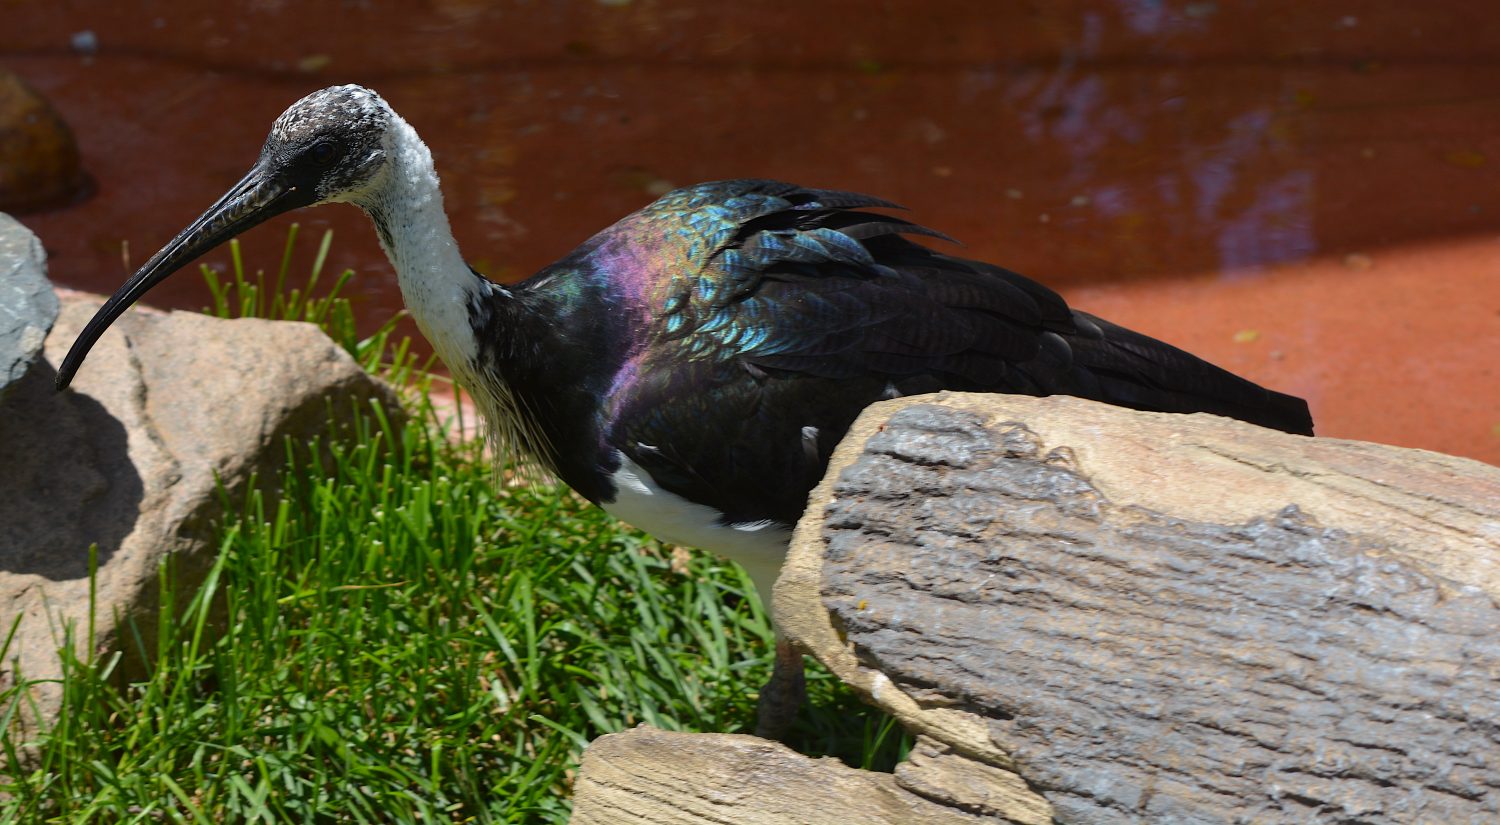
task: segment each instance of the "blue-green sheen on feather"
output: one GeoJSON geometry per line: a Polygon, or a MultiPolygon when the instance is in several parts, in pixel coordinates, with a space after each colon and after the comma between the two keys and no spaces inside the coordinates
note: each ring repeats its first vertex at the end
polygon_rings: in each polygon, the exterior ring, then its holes
{"type": "Polygon", "coordinates": [[[632,218],[629,233],[643,254],[630,269],[660,306],[657,330],[667,340],[680,340],[685,358],[731,357],[737,354],[770,354],[815,344],[837,331],[826,327],[851,323],[849,303],[826,304],[816,295],[808,307],[778,307],[755,299],[766,278],[806,277],[810,267],[846,267],[856,277],[888,277],[896,273],[878,264],[866,242],[901,233],[940,235],[898,218],[854,211],[863,207],[896,207],[891,202],[852,193],[807,189],[773,181],[724,181],[674,190],[632,218]],[[791,313],[804,319],[803,324],[783,325],[771,312],[791,313]],[[809,333],[801,330],[809,324],[816,328],[809,333]]]}

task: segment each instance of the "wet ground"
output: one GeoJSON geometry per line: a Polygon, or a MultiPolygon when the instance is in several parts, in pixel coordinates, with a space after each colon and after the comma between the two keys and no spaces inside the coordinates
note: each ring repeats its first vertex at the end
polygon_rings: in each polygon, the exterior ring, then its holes
{"type": "MultiPolygon", "coordinates": [[[[1500,463],[1500,19],[1489,2],[1179,2],[1140,0],[1012,3],[827,0],[818,3],[502,2],[451,0],[310,4],[276,0],[108,4],[71,0],[0,1],[0,62],[44,93],[72,124],[98,191],[85,203],[21,217],[47,243],[57,283],[109,293],[126,275],[121,243],[138,264],[244,173],[277,113],[310,89],[352,81],[377,87],[433,146],[459,242],[479,269],[506,281],[526,275],[673,184],[757,175],[868,192],[906,204],[915,219],[964,241],[963,254],[1007,265],[1062,289],[1076,305],[1176,343],[1263,383],[1310,399],[1320,434],[1434,449],[1500,463]]],[[[305,228],[335,227],[334,265],[355,267],[360,311],[373,325],[401,305],[374,237],[356,211],[340,206],[299,214],[305,228]]],[[[200,279],[187,272],[152,294],[156,304],[197,308],[208,301],[200,279]]],[[[289,217],[248,233],[247,259],[275,263],[289,217]]]]}

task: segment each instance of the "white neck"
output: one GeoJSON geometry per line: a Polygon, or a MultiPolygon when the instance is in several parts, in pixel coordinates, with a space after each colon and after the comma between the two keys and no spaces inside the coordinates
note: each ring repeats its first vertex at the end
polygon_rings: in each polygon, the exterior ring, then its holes
{"type": "Polygon", "coordinates": [[[521,446],[530,444],[544,464],[550,449],[529,416],[525,415],[507,383],[493,371],[494,364],[481,364],[479,343],[472,325],[471,309],[487,310],[495,295],[510,295],[506,289],[474,275],[460,254],[444,210],[439,182],[429,149],[409,124],[391,111],[392,122],[386,133],[387,164],[376,180],[349,199],[369,213],[380,231],[380,241],[393,265],[404,301],[421,331],[457,380],[473,397],[487,424],[488,435],[500,464],[521,456],[521,446]]]}
{"type": "Polygon", "coordinates": [[[354,200],[382,227],[381,243],[396,272],[403,298],[420,330],[454,372],[466,372],[477,356],[477,343],[471,331],[469,309],[475,299],[491,288],[488,282],[474,276],[461,255],[445,214],[439,182],[429,149],[407,122],[392,112],[393,123],[387,132],[389,162],[380,180],[354,200]]]}

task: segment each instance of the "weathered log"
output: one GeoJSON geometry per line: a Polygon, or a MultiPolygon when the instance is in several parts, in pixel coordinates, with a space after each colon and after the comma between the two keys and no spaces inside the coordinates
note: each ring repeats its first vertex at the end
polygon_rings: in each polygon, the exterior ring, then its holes
{"type": "Polygon", "coordinates": [[[774,600],[779,625],[846,681],[926,738],[895,780],[910,790],[969,812],[1021,822],[1496,822],[1500,811],[1500,470],[1468,460],[1370,444],[1289,436],[1218,418],[1137,413],[1072,399],[945,395],[889,402],[869,409],[842,444],[800,527],[774,600]]]}
{"type": "Polygon", "coordinates": [[[774,599],[778,624],[835,673],[918,734],[917,747],[892,776],[866,774],[743,737],[632,731],[591,745],[579,776],[574,822],[812,822],[1215,823],[1220,822],[1491,823],[1500,817],[1500,469],[1423,451],[1284,435],[1215,417],[1143,414],[1076,400],[944,394],[884,403],[868,410],[844,441],[800,526],[774,599]]]}
{"type": "Polygon", "coordinates": [[[986,821],[898,788],[890,775],[849,768],[834,758],[810,759],[779,744],[745,735],[671,733],[644,726],[596,739],[585,752],[575,790],[574,825],[696,825],[701,822],[728,825],[908,825],[971,825],[986,821]]]}

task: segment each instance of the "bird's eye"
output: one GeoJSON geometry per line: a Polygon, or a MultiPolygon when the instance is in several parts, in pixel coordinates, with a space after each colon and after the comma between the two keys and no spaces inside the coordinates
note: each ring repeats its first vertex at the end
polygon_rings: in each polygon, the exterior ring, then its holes
{"type": "Polygon", "coordinates": [[[331,163],[337,158],[340,153],[338,145],[329,141],[320,141],[312,146],[309,152],[310,157],[317,163],[321,165],[325,165],[331,163]]]}

